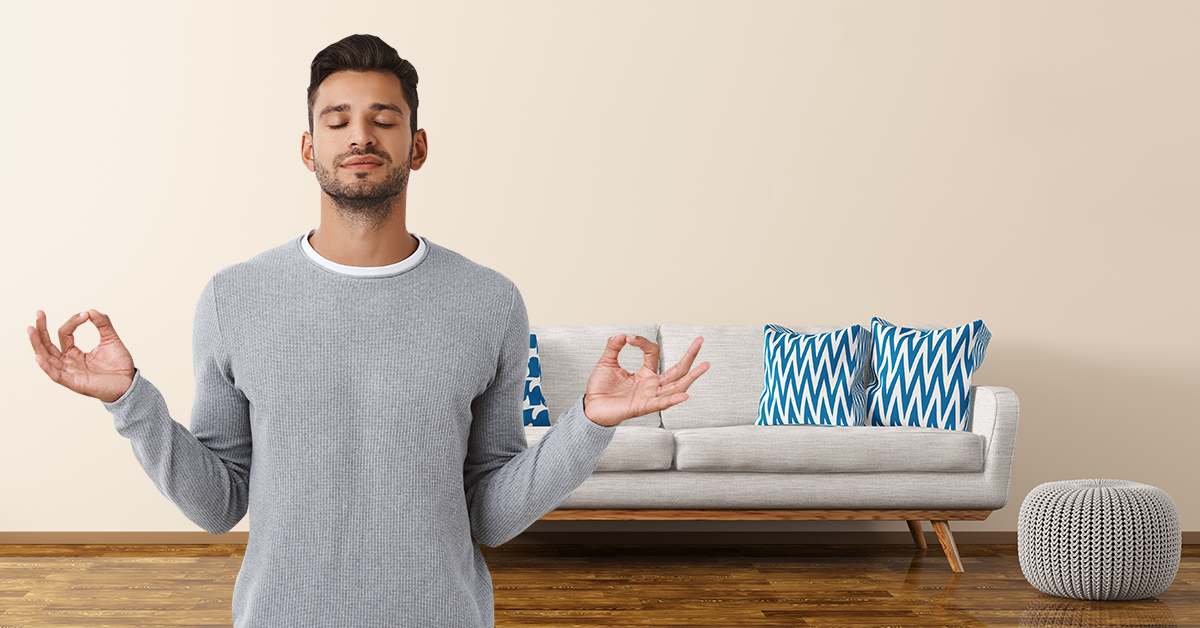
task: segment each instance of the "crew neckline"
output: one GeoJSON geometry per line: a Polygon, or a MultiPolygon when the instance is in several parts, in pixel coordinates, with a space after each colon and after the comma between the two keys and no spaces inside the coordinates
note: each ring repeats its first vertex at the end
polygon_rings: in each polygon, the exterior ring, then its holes
{"type": "Polygon", "coordinates": [[[323,257],[310,245],[309,238],[316,232],[315,228],[300,238],[300,245],[305,256],[320,267],[337,274],[355,277],[385,277],[404,273],[419,264],[426,257],[428,250],[428,243],[424,238],[414,233],[410,234],[418,239],[418,247],[416,251],[405,259],[390,265],[367,267],[352,266],[340,264],[323,257]]]}

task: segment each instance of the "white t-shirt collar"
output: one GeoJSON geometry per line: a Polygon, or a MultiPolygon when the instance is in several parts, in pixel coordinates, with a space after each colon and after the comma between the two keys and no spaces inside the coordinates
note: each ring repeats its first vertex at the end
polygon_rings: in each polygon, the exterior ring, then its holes
{"type": "Polygon", "coordinates": [[[366,267],[352,266],[339,264],[325,258],[314,250],[308,239],[316,232],[315,228],[302,238],[302,247],[306,255],[317,264],[334,272],[347,275],[365,277],[376,277],[394,275],[404,272],[416,266],[425,256],[427,252],[427,242],[417,234],[411,234],[418,239],[418,248],[413,254],[403,260],[390,265],[366,267]]]}

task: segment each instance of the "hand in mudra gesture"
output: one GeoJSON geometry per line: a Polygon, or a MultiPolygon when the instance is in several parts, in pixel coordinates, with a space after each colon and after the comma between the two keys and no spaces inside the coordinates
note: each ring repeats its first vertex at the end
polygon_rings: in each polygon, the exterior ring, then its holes
{"type": "Polygon", "coordinates": [[[627,419],[652,413],[678,404],[688,399],[686,391],[695,380],[709,368],[709,362],[704,362],[688,372],[704,340],[698,336],[685,352],[681,360],[661,375],[657,373],[660,349],[657,344],[643,337],[620,334],[608,341],[604,352],[588,381],[584,398],[584,414],[595,423],[605,426],[614,426],[627,419]],[[635,373],[626,372],[618,363],[618,355],[627,342],[643,350],[645,364],[635,373]]]}
{"type": "Polygon", "coordinates": [[[61,350],[53,344],[48,333],[44,314],[40,309],[36,313],[36,327],[26,327],[35,355],[35,360],[53,381],[75,392],[107,402],[116,401],[127,391],[134,379],[135,367],[131,356],[116,333],[107,315],[92,309],[70,317],[58,330],[61,350]],[[73,331],[86,320],[91,320],[100,333],[100,342],[91,352],[85,353],[74,345],[73,331]]]}

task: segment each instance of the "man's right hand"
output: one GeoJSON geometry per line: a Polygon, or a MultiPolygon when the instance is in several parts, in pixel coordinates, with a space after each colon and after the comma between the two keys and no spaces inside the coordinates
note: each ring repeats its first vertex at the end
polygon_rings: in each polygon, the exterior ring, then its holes
{"type": "Polygon", "coordinates": [[[107,402],[116,401],[128,390],[134,380],[135,370],[132,358],[113,328],[108,316],[93,309],[73,316],[59,328],[58,333],[62,348],[61,352],[51,341],[46,326],[45,314],[39,309],[36,313],[36,327],[26,327],[35,353],[35,360],[53,381],[75,392],[107,402]],[[73,331],[86,320],[91,320],[100,333],[100,344],[89,353],[84,353],[74,345],[73,331]]]}

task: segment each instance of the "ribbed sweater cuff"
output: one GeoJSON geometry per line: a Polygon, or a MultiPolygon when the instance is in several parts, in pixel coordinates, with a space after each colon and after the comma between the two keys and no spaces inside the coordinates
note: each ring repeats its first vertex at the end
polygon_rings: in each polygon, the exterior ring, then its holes
{"type": "Polygon", "coordinates": [[[577,450],[581,453],[587,452],[596,456],[596,462],[611,440],[615,432],[616,426],[603,426],[596,423],[587,417],[583,409],[583,395],[580,395],[574,405],[560,417],[556,424],[562,426],[558,428],[571,434],[571,441],[577,443],[577,450]]]}
{"type": "Polygon", "coordinates": [[[135,390],[138,386],[141,380],[140,369],[135,367],[135,374],[132,383],[122,396],[112,402],[107,402],[101,401],[110,412],[116,412],[132,395],[136,395],[135,390]]]}
{"type": "Polygon", "coordinates": [[[140,369],[135,368],[134,378],[130,386],[121,397],[112,402],[100,401],[108,411],[113,414],[115,425],[119,433],[125,435],[124,430],[139,420],[159,413],[165,405],[165,401],[156,387],[150,382],[141,376],[140,369]]]}

